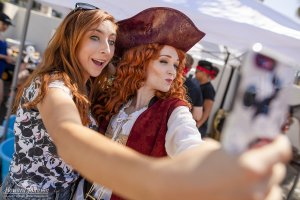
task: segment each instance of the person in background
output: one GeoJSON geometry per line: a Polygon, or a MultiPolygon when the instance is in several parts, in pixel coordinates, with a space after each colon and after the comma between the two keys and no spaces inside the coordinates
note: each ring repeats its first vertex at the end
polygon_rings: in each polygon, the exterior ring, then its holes
{"type": "Polygon", "coordinates": [[[197,80],[199,85],[200,83],[200,88],[202,92],[203,100],[203,113],[202,117],[198,122],[197,120],[197,125],[199,128],[200,133],[203,138],[206,137],[207,133],[208,123],[208,119],[212,109],[214,101],[215,95],[215,90],[213,86],[210,81],[214,79],[218,74],[219,73],[219,69],[212,64],[211,62],[204,60],[199,60],[196,68],[195,79],[197,83],[197,80]]]}
{"type": "Polygon", "coordinates": [[[2,74],[6,68],[8,62],[9,63],[13,63],[13,59],[12,57],[8,55],[7,50],[8,46],[6,41],[3,35],[3,34],[8,28],[12,23],[11,19],[5,14],[4,13],[0,13],[0,77],[2,77],[2,74]]]}
{"type": "Polygon", "coordinates": [[[53,115],[63,115],[70,119],[76,116],[76,121],[84,126],[97,130],[98,126],[90,112],[90,97],[94,87],[94,83],[99,83],[106,78],[106,67],[112,58],[114,54],[117,26],[113,17],[104,11],[94,6],[84,3],[77,3],[74,10],[69,13],[60,24],[49,43],[39,67],[32,74],[18,91],[15,103],[16,117],[16,121],[14,126],[15,138],[15,152],[10,167],[9,174],[5,179],[1,189],[0,199],[52,199],[67,200],[71,199],[79,174],[58,155],[58,150],[48,132],[64,121],[59,120],[57,124],[49,127],[49,113],[43,111],[48,109],[59,112],[53,115]],[[62,102],[66,108],[72,107],[72,110],[64,110],[59,107],[62,102]]]}
{"type": "Polygon", "coordinates": [[[0,107],[3,101],[4,95],[4,83],[2,79],[0,79],[0,107]]]}
{"type": "Polygon", "coordinates": [[[3,35],[3,34],[8,28],[12,23],[11,19],[5,14],[2,12],[0,12],[0,104],[1,106],[4,96],[4,84],[2,78],[2,74],[6,68],[8,62],[9,63],[13,63],[13,58],[7,54],[7,50],[8,46],[4,36],[3,35]]]}
{"type": "Polygon", "coordinates": [[[187,77],[188,73],[191,69],[194,62],[194,61],[193,57],[189,54],[186,54],[186,60],[185,67],[183,72],[185,76],[185,80],[184,84],[185,88],[186,86],[188,99],[191,105],[192,105],[192,109],[191,109],[193,117],[196,120],[194,121],[198,121],[202,118],[203,110],[203,100],[202,93],[200,89],[191,79],[192,78],[187,77]]]}
{"type": "MultiPolygon", "coordinates": [[[[162,7],[154,7],[145,10],[130,18],[118,22],[118,28],[116,44],[116,52],[123,50],[122,57],[118,64],[115,78],[112,85],[104,92],[92,106],[94,115],[99,123],[100,131],[108,137],[117,142],[130,147],[146,155],[157,157],[173,157],[197,146],[200,146],[203,142],[196,126],[196,123],[190,111],[190,106],[186,98],[186,92],[183,87],[183,70],[185,66],[185,53],[203,37],[204,33],[197,29],[189,18],[178,10],[162,7]],[[148,34],[147,31],[150,33],[165,33],[169,31],[173,33],[172,35],[164,34],[148,34]],[[178,32],[178,26],[185,26],[186,27],[178,32]],[[183,42],[178,38],[190,38],[183,42]]],[[[83,197],[92,196],[97,200],[122,199],[109,189],[99,185],[94,185],[86,191],[87,194],[83,197]]]]}

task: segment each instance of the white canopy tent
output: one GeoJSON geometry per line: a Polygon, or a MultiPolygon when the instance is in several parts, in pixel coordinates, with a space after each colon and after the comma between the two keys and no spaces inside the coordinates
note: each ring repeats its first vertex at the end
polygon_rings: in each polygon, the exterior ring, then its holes
{"type": "MultiPolygon", "coordinates": [[[[287,56],[300,63],[300,56],[298,55],[300,50],[300,24],[295,22],[266,6],[259,1],[249,0],[141,0],[83,0],[79,2],[89,3],[109,12],[118,20],[130,17],[143,10],[149,7],[164,6],[175,8],[183,12],[193,20],[197,27],[207,34],[203,40],[212,43],[224,45],[237,50],[244,51],[254,43],[259,42],[265,46],[287,56]]],[[[44,3],[60,6],[72,9],[78,0],[70,0],[66,1],[56,0],[40,0],[44,3]]]]}

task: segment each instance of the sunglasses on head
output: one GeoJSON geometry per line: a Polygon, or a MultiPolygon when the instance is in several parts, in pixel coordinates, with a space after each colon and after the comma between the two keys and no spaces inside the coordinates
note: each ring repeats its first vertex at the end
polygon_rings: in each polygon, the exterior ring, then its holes
{"type": "Polygon", "coordinates": [[[99,8],[90,4],[86,3],[83,3],[79,2],[81,3],[77,3],[76,2],[74,11],[81,10],[94,10],[99,9],[99,8]]]}

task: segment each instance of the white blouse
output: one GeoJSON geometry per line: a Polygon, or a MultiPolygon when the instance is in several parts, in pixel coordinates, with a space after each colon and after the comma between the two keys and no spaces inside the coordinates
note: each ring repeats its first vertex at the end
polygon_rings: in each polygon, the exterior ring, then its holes
{"type": "MultiPolygon", "coordinates": [[[[187,150],[200,145],[203,141],[199,132],[196,126],[196,123],[192,116],[191,112],[189,111],[188,107],[184,106],[179,106],[173,110],[168,120],[167,127],[167,131],[165,141],[165,146],[168,156],[173,157],[187,150]]],[[[137,119],[148,107],[145,107],[141,109],[130,114],[125,113],[125,109],[131,104],[131,100],[128,103],[124,105],[120,111],[115,115],[112,118],[105,134],[106,136],[119,143],[126,145],[127,140],[133,126],[137,119]]],[[[97,188],[94,192],[95,198],[101,200],[109,200],[113,191],[100,185],[93,184],[97,188]]],[[[82,189],[83,185],[83,181],[81,181],[77,189],[74,199],[78,200],[83,198],[83,193],[82,189]]]]}

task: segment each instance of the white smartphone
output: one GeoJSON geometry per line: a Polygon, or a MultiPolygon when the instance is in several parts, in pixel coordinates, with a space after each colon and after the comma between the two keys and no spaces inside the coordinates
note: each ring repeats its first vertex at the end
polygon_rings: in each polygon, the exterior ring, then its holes
{"type": "Polygon", "coordinates": [[[296,71],[292,64],[285,58],[269,50],[258,44],[247,52],[243,60],[240,72],[240,76],[236,93],[232,108],[226,120],[224,128],[221,135],[222,144],[227,151],[233,154],[238,154],[250,148],[253,144],[263,140],[267,141],[272,139],[281,132],[281,128],[287,117],[289,110],[288,100],[289,96],[288,88],[292,86],[295,78],[296,71]]]}

